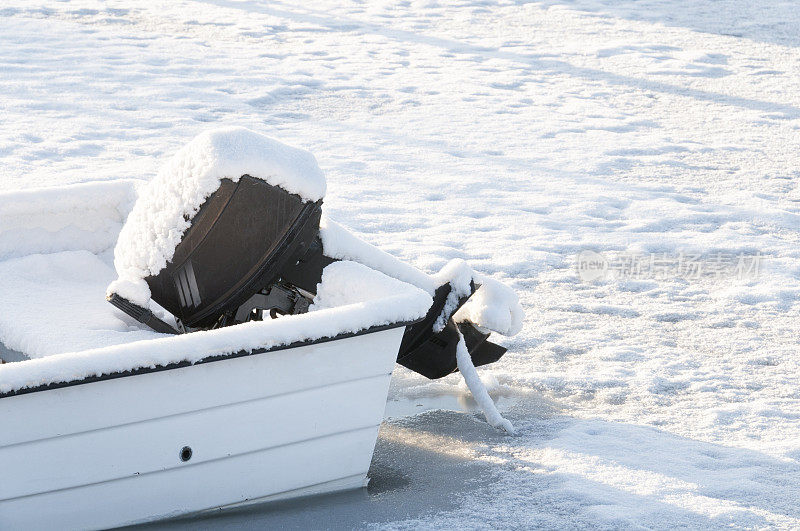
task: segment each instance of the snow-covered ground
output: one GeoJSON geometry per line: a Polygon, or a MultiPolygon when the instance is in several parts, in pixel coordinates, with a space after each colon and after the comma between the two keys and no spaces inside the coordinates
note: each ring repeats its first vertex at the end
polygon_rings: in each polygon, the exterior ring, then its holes
{"type": "MultiPolygon", "coordinates": [[[[441,1],[305,3],[222,0],[160,2],[4,0],[0,9],[0,190],[99,180],[151,177],[177,148],[208,127],[241,125],[313,152],[327,177],[326,211],[365,239],[432,273],[456,256],[517,289],[529,317],[502,361],[481,372],[520,436],[501,436],[477,417],[458,374],[432,383],[398,367],[373,467],[373,489],[366,499],[336,498],[283,507],[281,524],[302,526],[473,527],[587,526],[800,527],[800,80],[800,10],[794,1],[627,0],[441,1]],[[576,256],[585,249],[602,253],[618,270],[626,253],[644,270],[622,271],[618,278],[583,281],[576,267],[576,256]],[[764,260],[757,276],[719,267],[723,259],[764,260]],[[703,274],[680,268],[687,261],[703,274]]],[[[266,523],[271,515],[260,509],[182,525],[216,527],[266,523]]]]}

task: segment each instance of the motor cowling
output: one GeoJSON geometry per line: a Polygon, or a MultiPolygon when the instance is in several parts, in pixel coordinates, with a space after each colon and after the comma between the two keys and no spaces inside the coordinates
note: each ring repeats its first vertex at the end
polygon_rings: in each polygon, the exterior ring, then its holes
{"type": "Polygon", "coordinates": [[[144,278],[150,288],[152,299],[178,318],[184,326],[191,328],[207,328],[213,326],[255,294],[279,280],[282,270],[296,262],[318,235],[322,201],[311,202],[259,179],[244,175],[237,182],[224,178],[218,190],[207,199],[193,219],[191,225],[176,248],[172,259],[157,275],[144,278]]]}

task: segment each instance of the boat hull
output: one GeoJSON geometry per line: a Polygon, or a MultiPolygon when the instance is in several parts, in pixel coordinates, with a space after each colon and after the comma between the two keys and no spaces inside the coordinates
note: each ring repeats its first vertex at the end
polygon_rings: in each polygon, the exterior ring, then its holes
{"type": "Polygon", "coordinates": [[[53,529],[106,528],[149,521],[263,499],[283,498],[363,486],[385,407],[389,381],[404,328],[400,327],[335,340],[116,378],[0,398],[0,529],[53,529]]]}

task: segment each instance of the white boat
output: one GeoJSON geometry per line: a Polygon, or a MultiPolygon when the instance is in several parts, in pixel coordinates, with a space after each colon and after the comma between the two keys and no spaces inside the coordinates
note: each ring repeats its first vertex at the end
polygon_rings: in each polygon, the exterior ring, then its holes
{"type": "Polygon", "coordinates": [[[365,482],[395,361],[433,379],[460,369],[492,425],[512,433],[514,428],[495,409],[473,366],[495,362],[506,350],[487,340],[490,330],[511,336],[521,327],[522,311],[512,290],[454,260],[434,278],[381,252],[321,215],[326,182],[312,155],[240,128],[204,133],[185,146],[144,189],[134,181],[114,181],[0,194],[0,362],[0,529],[97,529],[127,525],[247,503],[361,487],[365,482]]]}
{"type": "Polygon", "coordinates": [[[325,342],[299,344],[287,349],[228,356],[194,365],[142,370],[113,377],[88,378],[61,386],[36,388],[0,399],[0,529],[54,529],[107,528],[252,501],[363,487],[385,405],[389,380],[403,328],[393,328],[325,342]]]}
{"type": "Polygon", "coordinates": [[[363,487],[384,409],[389,382],[408,315],[396,314],[396,308],[416,299],[420,318],[431,298],[416,288],[395,295],[268,321],[248,323],[208,332],[170,336],[135,329],[120,321],[120,331],[74,330],[74,306],[48,292],[68,294],[89,289],[85,304],[97,298],[97,309],[82,307],[97,320],[98,311],[110,320],[125,318],[102,297],[112,271],[109,255],[134,193],[132,182],[119,182],[0,194],[0,271],[17,271],[18,278],[0,280],[0,342],[7,344],[0,357],[19,360],[22,345],[31,345],[30,359],[0,365],[0,529],[77,529],[113,527],[250,502],[363,487]],[[41,262],[41,292],[30,291],[28,304],[13,306],[14,289],[25,282],[26,259],[41,262]],[[96,267],[97,280],[88,284],[79,270],[72,276],[63,272],[77,257],[96,267]],[[64,344],[52,346],[36,341],[43,334],[63,334],[64,344]],[[99,348],[68,352],[74,345],[95,341],[99,348]],[[124,335],[153,337],[125,343],[124,335]],[[90,198],[77,216],[75,206],[90,198]]]}
{"type": "Polygon", "coordinates": [[[404,328],[394,328],[318,343],[302,343],[286,349],[227,356],[189,366],[175,366],[70,382],[66,385],[35,388],[0,398],[0,529],[52,529],[107,528],[251,501],[363,487],[385,405],[389,379],[404,328]]]}

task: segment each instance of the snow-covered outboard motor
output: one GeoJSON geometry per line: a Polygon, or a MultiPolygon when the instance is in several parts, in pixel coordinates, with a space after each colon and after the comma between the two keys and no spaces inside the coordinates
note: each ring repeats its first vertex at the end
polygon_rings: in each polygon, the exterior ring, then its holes
{"type": "MultiPolygon", "coordinates": [[[[314,296],[324,268],[335,260],[326,255],[319,233],[322,200],[310,201],[263,180],[244,175],[237,180],[222,179],[218,188],[202,204],[175,249],[171,259],[158,273],[145,278],[152,299],[176,317],[177,328],[160,319],[147,308],[134,303],[115,292],[108,293],[109,302],[132,317],[159,332],[175,334],[222,327],[284,314],[306,313],[314,296]]],[[[407,327],[399,351],[397,362],[429,378],[441,378],[457,370],[456,352],[460,330],[475,366],[497,361],[507,350],[487,340],[489,335],[467,322],[455,323],[451,316],[471,295],[466,294],[443,316],[452,285],[445,283],[436,289],[431,308],[424,319],[407,327]],[[441,318],[447,324],[434,332],[434,323],[441,318]]],[[[478,287],[470,285],[472,293],[478,287]]]]}
{"type": "Polygon", "coordinates": [[[322,201],[308,201],[259,179],[244,175],[236,182],[223,178],[220,186],[205,202],[191,221],[191,225],[176,248],[172,260],[156,275],[145,278],[154,300],[174,315],[185,330],[214,328],[251,320],[250,311],[242,315],[238,310],[249,300],[254,299],[253,309],[273,310],[280,309],[282,313],[299,313],[307,309],[306,299],[299,295],[293,298],[295,305],[280,300],[274,307],[259,307],[257,295],[271,291],[280,280],[282,271],[297,262],[318,235],[322,201]]]}

